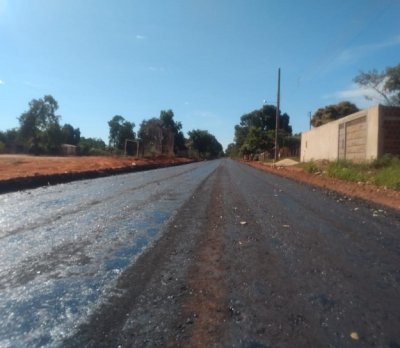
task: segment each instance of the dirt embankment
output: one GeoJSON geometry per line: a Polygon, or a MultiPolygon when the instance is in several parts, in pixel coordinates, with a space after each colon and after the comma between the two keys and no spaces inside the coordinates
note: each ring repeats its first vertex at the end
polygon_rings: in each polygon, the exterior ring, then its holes
{"type": "Polygon", "coordinates": [[[8,192],[22,189],[38,187],[44,185],[61,183],[76,180],[100,177],[115,174],[119,174],[182,164],[192,162],[192,160],[185,158],[172,158],[160,157],[153,159],[138,159],[133,157],[101,156],[63,157],[34,156],[22,155],[0,155],[0,193],[8,192]]]}
{"type": "Polygon", "coordinates": [[[319,174],[314,174],[306,172],[303,169],[296,166],[277,166],[266,165],[260,162],[243,162],[258,169],[278,175],[282,176],[332,191],[340,193],[348,197],[355,197],[374,202],[393,209],[400,210],[400,192],[395,190],[385,188],[363,183],[348,182],[333,178],[326,177],[319,174]]]}

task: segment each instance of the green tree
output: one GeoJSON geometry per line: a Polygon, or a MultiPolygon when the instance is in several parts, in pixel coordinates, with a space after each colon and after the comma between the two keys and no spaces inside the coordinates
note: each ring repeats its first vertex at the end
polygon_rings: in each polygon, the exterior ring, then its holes
{"type": "Polygon", "coordinates": [[[31,150],[36,154],[40,153],[40,149],[52,149],[56,148],[58,144],[58,140],[52,136],[59,126],[59,122],[60,116],[55,114],[58,108],[58,102],[50,95],[46,95],[43,99],[33,99],[29,104],[29,110],[25,112],[18,118],[20,123],[20,133],[22,138],[31,146],[31,150]]]}
{"type": "Polygon", "coordinates": [[[165,149],[163,152],[171,153],[172,152],[176,154],[181,151],[186,151],[185,138],[183,132],[181,131],[182,127],[181,122],[174,121],[174,114],[172,110],[166,110],[168,111],[161,110],[160,115],[161,126],[163,133],[163,148],[165,149]]]}
{"type": "Polygon", "coordinates": [[[4,152],[6,147],[5,132],[4,134],[1,130],[0,133],[0,153],[4,152]]]}
{"type": "Polygon", "coordinates": [[[174,119],[174,114],[172,110],[162,110],[160,113],[161,128],[170,130],[174,133],[178,133],[181,129],[183,125],[179,122],[175,122],[174,119]]]}
{"type": "Polygon", "coordinates": [[[66,144],[74,145],[78,145],[78,144],[80,140],[80,132],[79,128],[74,129],[72,125],[68,124],[64,124],[61,130],[62,136],[62,142],[66,144]]]}
{"type": "MultiPolygon", "coordinates": [[[[180,149],[176,149],[176,140],[179,142],[180,139],[176,139],[181,136],[179,134],[182,128],[182,124],[179,122],[175,122],[173,118],[174,118],[174,114],[172,110],[163,111],[163,109],[160,113],[160,118],[163,135],[162,145],[163,149],[162,152],[170,155],[175,153],[180,149]]],[[[180,145],[182,144],[177,144],[180,145]]]]}
{"type": "Polygon", "coordinates": [[[174,114],[172,110],[161,110],[159,118],[153,118],[145,120],[141,123],[138,135],[142,142],[146,153],[154,155],[166,154],[171,155],[187,150],[186,145],[186,140],[182,131],[182,123],[174,120],[174,114]]]}
{"type": "Polygon", "coordinates": [[[52,154],[56,154],[59,153],[61,144],[62,144],[62,133],[60,125],[57,123],[51,123],[47,128],[43,135],[44,142],[44,146],[46,153],[52,154]]]}
{"type": "MultiPolygon", "coordinates": [[[[276,125],[276,107],[273,105],[264,105],[262,108],[243,115],[240,119],[240,124],[235,126],[235,144],[240,153],[244,155],[255,153],[259,153],[267,151],[271,151],[274,146],[275,131],[276,125]]],[[[290,117],[286,113],[280,114],[278,138],[280,144],[284,142],[283,138],[292,134],[292,128],[290,125],[290,117]]]]}
{"type": "Polygon", "coordinates": [[[115,115],[108,123],[109,127],[109,142],[110,146],[118,149],[123,150],[125,145],[125,139],[135,139],[136,135],[134,131],[135,123],[126,121],[123,117],[119,115],[115,115]]]}
{"type": "Polygon", "coordinates": [[[104,153],[106,146],[105,142],[101,139],[97,138],[90,138],[80,137],[80,140],[78,144],[81,156],[82,155],[97,155],[104,154],[104,153]]]}
{"type": "MultiPolygon", "coordinates": [[[[261,109],[255,110],[247,114],[241,115],[239,127],[249,128],[250,127],[254,127],[259,128],[266,131],[269,130],[275,130],[276,120],[276,107],[273,105],[264,105],[261,109]]],[[[280,113],[279,124],[279,128],[290,134],[292,133],[292,129],[289,124],[290,118],[286,113],[280,113]]]]}
{"type": "Polygon", "coordinates": [[[272,139],[270,139],[268,131],[266,131],[259,127],[252,127],[254,126],[250,127],[246,137],[245,146],[244,148],[246,152],[255,153],[259,153],[265,151],[269,146],[267,145],[272,144],[272,139]]]}
{"type": "Polygon", "coordinates": [[[189,137],[188,141],[189,149],[197,153],[200,158],[209,159],[218,157],[223,156],[223,148],[221,144],[217,140],[214,135],[210,134],[207,130],[202,130],[196,129],[198,130],[193,130],[188,132],[189,137]]]}
{"type": "Polygon", "coordinates": [[[226,156],[233,158],[238,157],[239,153],[239,151],[235,143],[229,143],[227,147],[225,152],[226,156]]]}
{"type": "Polygon", "coordinates": [[[339,103],[326,106],[317,110],[312,116],[311,123],[314,127],[318,127],[325,124],[330,122],[344,117],[359,111],[358,107],[354,104],[348,101],[344,101],[339,103]]]}
{"type": "Polygon", "coordinates": [[[9,151],[13,152],[17,150],[17,146],[19,142],[19,130],[15,128],[13,129],[7,130],[3,132],[0,131],[0,141],[3,145],[2,146],[2,151],[9,151]]]}
{"type": "Polygon", "coordinates": [[[378,93],[380,97],[376,98],[369,96],[365,96],[369,101],[374,99],[378,102],[383,102],[383,104],[394,106],[400,106],[400,64],[393,67],[387,67],[384,71],[380,72],[375,69],[367,72],[361,72],[355,77],[353,81],[363,88],[371,89],[378,93]]]}
{"type": "Polygon", "coordinates": [[[144,148],[144,152],[150,154],[154,156],[162,154],[162,146],[163,136],[162,121],[158,118],[152,118],[148,120],[143,120],[140,126],[139,130],[138,135],[142,142],[144,148]]]}
{"type": "Polygon", "coordinates": [[[181,131],[179,131],[176,135],[175,133],[174,142],[174,148],[175,154],[185,153],[187,150],[186,144],[187,140],[185,137],[183,132],[181,131]]]}

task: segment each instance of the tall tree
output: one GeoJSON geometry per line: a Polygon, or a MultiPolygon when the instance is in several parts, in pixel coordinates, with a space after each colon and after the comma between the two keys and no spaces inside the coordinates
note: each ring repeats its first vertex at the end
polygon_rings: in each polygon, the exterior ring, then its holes
{"type": "Polygon", "coordinates": [[[180,123],[176,123],[173,119],[174,115],[172,110],[165,111],[160,111],[160,119],[163,136],[162,143],[162,153],[170,155],[174,155],[175,134],[177,134],[182,127],[180,123]]]}
{"type": "Polygon", "coordinates": [[[1,150],[8,151],[16,151],[17,144],[19,140],[19,130],[15,128],[2,132],[0,131],[0,143],[1,150]]]}
{"type": "MultiPolygon", "coordinates": [[[[274,136],[276,121],[276,107],[273,105],[264,105],[262,108],[243,115],[240,119],[240,124],[235,126],[235,143],[237,148],[243,154],[260,153],[266,151],[271,151],[274,145],[274,136]]],[[[279,123],[279,128],[278,137],[279,143],[282,143],[282,138],[292,134],[292,128],[290,125],[290,117],[286,113],[280,114],[279,123]]]]}
{"type": "Polygon", "coordinates": [[[196,129],[188,132],[189,137],[188,141],[189,147],[192,151],[196,151],[201,158],[207,158],[207,159],[219,157],[223,155],[223,149],[221,144],[217,140],[214,135],[210,134],[209,131],[196,129]]]}
{"type": "Polygon", "coordinates": [[[60,147],[63,141],[62,140],[62,133],[60,125],[57,123],[53,123],[48,126],[48,127],[43,137],[46,140],[44,141],[45,149],[46,153],[55,154],[59,153],[60,147]]]}
{"type": "Polygon", "coordinates": [[[174,121],[174,114],[172,110],[163,111],[163,109],[160,113],[160,117],[161,125],[163,132],[163,146],[167,152],[171,153],[172,152],[176,153],[186,150],[184,134],[181,130],[182,126],[181,122],[174,121]]]}
{"type": "Polygon", "coordinates": [[[239,152],[235,143],[229,143],[227,147],[225,152],[226,156],[233,158],[238,156],[239,152]]]}
{"type": "Polygon", "coordinates": [[[64,124],[61,130],[63,143],[73,145],[78,145],[79,141],[80,141],[80,132],[79,128],[74,129],[72,125],[68,124],[64,124]]]}
{"type": "Polygon", "coordinates": [[[274,131],[270,130],[266,131],[259,127],[250,127],[246,137],[246,141],[242,147],[242,152],[253,153],[260,153],[266,150],[272,149],[274,142],[274,131]]]}
{"type": "MultiPolygon", "coordinates": [[[[266,131],[275,129],[276,119],[276,107],[273,105],[265,105],[260,109],[258,109],[251,112],[240,117],[240,127],[256,127],[266,131]]],[[[279,121],[279,128],[285,131],[290,134],[292,133],[292,129],[289,123],[290,117],[285,113],[281,113],[279,121]]]]}
{"type": "Polygon", "coordinates": [[[32,146],[32,151],[37,155],[42,147],[52,149],[58,146],[58,139],[52,136],[54,132],[56,132],[59,127],[59,122],[60,116],[55,114],[58,108],[58,102],[50,95],[45,95],[43,99],[33,99],[29,104],[29,110],[25,112],[18,118],[20,123],[20,133],[22,138],[26,140],[28,144],[32,146]],[[50,132],[49,135],[45,133],[50,132]]]}
{"type": "Polygon", "coordinates": [[[338,119],[342,118],[358,111],[359,111],[358,107],[354,104],[348,101],[344,101],[337,104],[333,104],[319,109],[315,112],[311,119],[311,123],[314,127],[318,127],[325,124],[338,119]]]}
{"type": "Polygon", "coordinates": [[[119,115],[115,115],[108,123],[109,127],[109,142],[110,146],[121,150],[124,149],[126,139],[135,139],[136,135],[133,130],[136,125],[132,122],[126,121],[123,117],[119,115]]]}
{"type": "Polygon", "coordinates": [[[150,118],[152,119],[142,121],[138,134],[139,137],[142,141],[144,148],[145,152],[150,153],[155,156],[156,155],[160,155],[162,152],[162,148],[163,134],[162,123],[160,119],[156,118],[150,118]]]}
{"type": "Polygon", "coordinates": [[[174,114],[172,110],[161,110],[159,118],[153,118],[145,120],[141,123],[138,135],[142,141],[145,151],[154,155],[166,154],[173,155],[186,150],[186,146],[185,144],[186,140],[181,130],[182,128],[182,123],[174,120],[174,114]]]}
{"type": "Polygon", "coordinates": [[[182,126],[181,122],[175,122],[174,118],[174,114],[172,110],[161,110],[160,115],[161,127],[164,129],[168,129],[174,132],[174,133],[178,133],[181,130],[182,126]]]}
{"type": "Polygon", "coordinates": [[[370,89],[374,90],[380,97],[365,96],[369,101],[374,99],[378,102],[383,102],[383,104],[394,106],[400,106],[400,64],[393,67],[388,67],[383,71],[379,73],[376,69],[366,72],[361,72],[355,77],[353,81],[363,88],[370,89]]]}

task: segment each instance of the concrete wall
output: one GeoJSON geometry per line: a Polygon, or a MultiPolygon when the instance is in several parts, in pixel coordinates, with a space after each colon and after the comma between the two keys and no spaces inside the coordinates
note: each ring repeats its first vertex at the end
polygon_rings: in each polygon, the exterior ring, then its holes
{"type": "Polygon", "coordinates": [[[358,112],[341,119],[337,120],[303,133],[301,139],[301,153],[300,160],[303,162],[326,159],[332,161],[339,159],[346,159],[356,161],[364,161],[373,160],[385,152],[385,148],[399,149],[400,154],[400,142],[397,137],[400,132],[389,130],[394,123],[400,121],[400,108],[390,108],[378,105],[358,112]],[[386,118],[386,133],[390,135],[390,141],[385,143],[384,138],[383,127],[386,118]]]}
{"type": "Polygon", "coordinates": [[[338,125],[336,121],[335,121],[319,127],[318,127],[306,132],[303,132],[301,136],[301,147],[300,160],[303,162],[308,162],[312,160],[326,159],[331,160],[336,160],[338,156],[338,125]]]}
{"type": "Polygon", "coordinates": [[[380,119],[382,111],[382,106],[378,105],[365,110],[369,111],[368,112],[367,117],[367,141],[366,158],[363,160],[369,161],[375,159],[379,157],[379,153],[380,143],[379,145],[380,137],[380,119]]]}

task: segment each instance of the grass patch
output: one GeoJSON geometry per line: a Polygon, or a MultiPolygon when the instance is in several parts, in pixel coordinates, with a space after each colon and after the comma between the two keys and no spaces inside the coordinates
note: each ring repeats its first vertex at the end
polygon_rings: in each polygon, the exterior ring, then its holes
{"type": "Polygon", "coordinates": [[[389,155],[385,155],[380,158],[370,163],[354,163],[350,161],[341,161],[331,162],[326,165],[320,165],[312,161],[306,163],[302,163],[301,166],[306,172],[313,173],[320,172],[327,176],[353,182],[364,182],[386,187],[391,189],[400,190],[400,157],[389,155]]]}
{"type": "Polygon", "coordinates": [[[400,190],[400,166],[396,168],[390,167],[392,168],[385,168],[380,171],[375,177],[373,182],[377,185],[382,186],[383,186],[397,190],[400,190]]]}
{"type": "Polygon", "coordinates": [[[396,190],[400,190],[400,158],[391,156],[383,156],[380,162],[374,161],[373,165],[378,168],[376,173],[373,179],[373,183],[380,186],[385,186],[396,190]]]}
{"type": "Polygon", "coordinates": [[[328,176],[336,178],[343,180],[355,182],[361,181],[365,181],[365,174],[363,169],[364,165],[357,164],[347,161],[338,161],[336,162],[330,163],[328,167],[326,172],[328,176]]]}
{"type": "Polygon", "coordinates": [[[319,167],[315,162],[311,161],[309,162],[301,163],[300,166],[301,167],[307,172],[310,173],[315,173],[320,172],[320,168],[319,167]]]}

